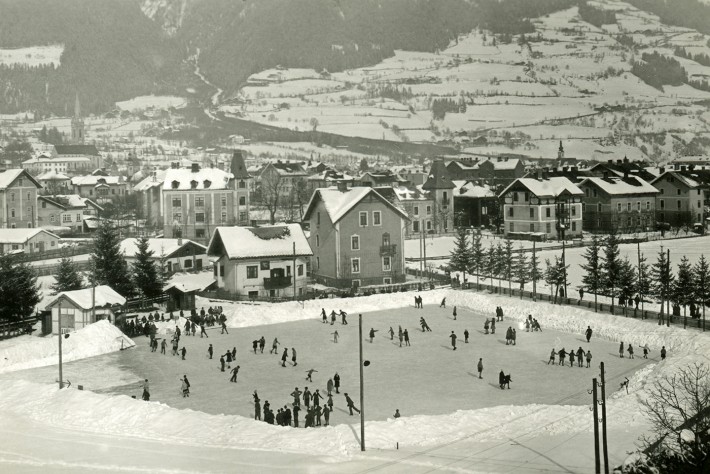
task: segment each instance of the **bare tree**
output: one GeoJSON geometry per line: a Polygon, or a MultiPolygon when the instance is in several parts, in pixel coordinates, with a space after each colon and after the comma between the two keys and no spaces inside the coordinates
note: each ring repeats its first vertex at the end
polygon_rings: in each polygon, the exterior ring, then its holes
{"type": "Polygon", "coordinates": [[[261,203],[268,209],[270,216],[270,223],[275,224],[275,215],[280,205],[281,195],[286,182],[277,172],[268,174],[268,176],[262,174],[260,189],[260,193],[261,203]]]}

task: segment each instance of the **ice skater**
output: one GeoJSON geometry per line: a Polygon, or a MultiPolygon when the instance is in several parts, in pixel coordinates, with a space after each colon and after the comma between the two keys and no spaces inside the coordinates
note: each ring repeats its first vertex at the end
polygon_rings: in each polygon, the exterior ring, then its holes
{"type": "Polygon", "coordinates": [[[478,378],[481,379],[482,379],[483,365],[482,358],[479,358],[478,365],[477,363],[478,378]]]}
{"type": "Polygon", "coordinates": [[[260,353],[264,354],[263,353],[266,343],[266,341],[264,337],[262,336],[259,340],[259,345],[260,353]]]}
{"type": "Polygon", "coordinates": [[[182,358],[182,360],[185,360],[186,353],[187,351],[185,347],[183,346],[181,350],[180,350],[182,358]]]}
{"type": "Polygon", "coordinates": [[[322,319],[322,323],[325,324],[327,323],[327,317],[326,312],[324,308],[322,308],[321,315],[322,319]]]}
{"type": "Polygon", "coordinates": [[[629,380],[626,376],[624,381],[620,383],[620,390],[624,388],[626,389],[626,393],[628,394],[629,380]]]}
{"type": "Polygon", "coordinates": [[[453,319],[456,320],[457,320],[457,308],[455,305],[453,308],[453,319]]]}
{"type": "Polygon", "coordinates": [[[390,326],[388,333],[390,334],[390,337],[392,341],[394,336],[394,331],[392,327],[390,326]]]}
{"type": "Polygon", "coordinates": [[[349,397],[348,393],[344,393],[344,395],[346,399],[346,403],[349,410],[350,416],[353,416],[353,410],[358,411],[356,412],[360,413],[360,410],[356,407],[355,406],[353,400],[349,397]]]}
{"type": "Polygon", "coordinates": [[[456,341],[457,337],[453,330],[449,337],[450,337],[453,350],[454,352],[456,349],[456,341]]]}
{"type": "Polygon", "coordinates": [[[318,371],[314,369],[310,369],[305,372],[307,373],[306,380],[312,382],[312,375],[314,372],[318,372],[318,371]]]}
{"type": "Polygon", "coordinates": [[[403,332],[404,342],[405,340],[405,346],[410,346],[410,342],[408,330],[406,328],[403,332]]]}
{"type": "Polygon", "coordinates": [[[220,366],[221,372],[224,372],[225,370],[225,360],[223,355],[221,356],[220,357],[220,366]]]}
{"type": "Polygon", "coordinates": [[[441,307],[445,308],[446,306],[446,297],[444,297],[441,302],[440,307],[441,307]]]}
{"type": "Polygon", "coordinates": [[[209,359],[213,359],[213,348],[212,344],[209,344],[208,351],[208,355],[209,359]]]}
{"type": "Polygon", "coordinates": [[[239,364],[238,366],[237,364],[231,371],[232,377],[231,375],[230,382],[236,383],[237,381],[237,375],[240,368],[239,364]]]}
{"type": "Polygon", "coordinates": [[[336,330],[332,333],[331,334],[333,335],[333,339],[334,343],[338,343],[338,341],[339,335],[337,330],[336,330]]]}
{"type": "Polygon", "coordinates": [[[284,351],[282,355],[282,367],[286,367],[286,361],[288,357],[288,348],[284,348],[284,351]]]}
{"type": "Polygon", "coordinates": [[[585,332],[586,339],[588,343],[589,343],[592,336],[593,332],[590,326],[589,325],[585,332]]]}
{"type": "Polygon", "coordinates": [[[277,354],[279,342],[277,338],[274,338],[273,342],[272,343],[272,347],[270,351],[270,353],[277,354]]]}
{"type": "Polygon", "coordinates": [[[201,339],[204,335],[207,339],[208,337],[208,336],[205,329],[204,323],[201,323],[200,326],[200,337],[201,339]]]}
{"type": "Polygon", "coordinates": [[[336,372],[333,377],[334,386],[336,394],[339,394],[340,381],[340,377],[338,373],[336,372]]]}
{"type": "Polygon", "coordinates": [[[143,384],[143,388],[142,399],[145,401],[149,401],[150,399],[149,384],[148,379],[145,379],[143,384]]]}
{"type": "Polygon", "coordinates": [[[619,352],[619,354],[620,358],[624,358],[624,344],[622,340],[620,343],[619,352]]]}
{"type": "Polygon", "coordinates": [[[464,331],[464,333],[465,343],[469,343],[469,332],[466,328],[464,331]]]}
{"type": "Polygon", "coordinates": [[[370,343],[374,343],[373,342],[375,336],[375,333],[379,331],[380,330],[374,330],[374,328],[371,328],[369,332],[370,343]]]}
{"type": "Polygon", "coordinates": [[[331,321],[330,324],[333,325],[334,325],[336,320],[336,316],[337,316],[335,311],[333,310],[330,316],[331,317],[331,321]]]}
{"type": "Polygon", "coordinates": [[[648,358],[649,349],[648,344],[645,344],[643,348],[643,358],[646,359],[648,358]]]}
{"type": "Polygon", "coordinates": [[[627,348],[627,352],[629,353],[629,357],[630,359],[634,359],[634,350],[632,345],[630,343],[627,348]]]}
{"type": "Polygon", "coordinates": [[[662,346],[662,348],[660,352],[661,358],[663,360],[665,360],[666,356],[666,350],[665,346],[662,346]]]}
{"type": "Polygon", "coordinates": [[[190,392],[189,390],[190,388],[190,384],[185,374],[182,380],[181,378],[181,387],[183,398],[189,397],[190,392]]]}
{"type": "Polygon", "coordinates": [[[347,317],[347,313],[342,310],[340,310],[341,322],[342,325],[347,325],[348,323],[346,317],[347,317]]]}
{"type": "Polygon", "coordinates": [[[565,364],[566,351],[563,347],[558,353],[559,358],[559,362],[558,365],[560,365],[564,366],[565,364]]]}
{"type": "Polygon", "coordinates": [[[587,363],[586,368],[590,368],[590,366],[592,358],[592,354],[590,350],[589,349],[585,355],[586,361],[587,363]]]}
{"type": "Polygon", "coordinates": [[[292,356],[291,358],[294,368],[297,364],[297,354],[295,348],[292,348],[291,350],[292,352],[292,356]]]}
{"type": "Polygon", "coordinates": [[[229,334],[227,328],[226,323],[227,322],[223,321],[221,323],[221,334],[229,334]]]}

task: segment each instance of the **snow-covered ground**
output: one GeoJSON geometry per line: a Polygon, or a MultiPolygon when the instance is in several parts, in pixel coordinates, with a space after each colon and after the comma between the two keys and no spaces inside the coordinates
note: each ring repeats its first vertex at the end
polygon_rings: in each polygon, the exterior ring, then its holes
{"type": "Polygon", "coordinates": [[[155,109],[167,109],[172,107],[176,108],[180,108],[185,106],[187,102],[185,98],[173,96],[160,96],[150,95],[148,96],[140,96],[129,100],[115,103],[117,107],[123,110],[127,110],[133,112],[154,108],[155,109]]]}
{"type": "MultiPolygon", "coordinates": [[[[476,472],[590,472],[592,419],[587,405],[544,404],[502,405],[490,408],[457,411],[449,414],[421,415],[406,413],[400,420],[376,420],[366,422],[368,452],[359,454],[357,424],[341,424],[328,428],[300,430],[271,426],[236,415],[211,415],[191,410],[182,410],[159,403],[147,403],[122,396],[68,390],[58,391],[55,386],[7,378],[0,386],[0,418],[28,428],[19,432],[35,438],[41,425],[51,434],[61,433],[64,439],[78,440],[75,445],[68,444],[58,460],[47,455],[25,458],[26,449],[18,444],[0,457],[0,465],[28,470],[32,466],[63,469],[74,465],[85,471],[94,465],[116,470],[113,454],[87,456],[79,443],[89,434],[109,447],[114,441],[121,452],[132,452],[138,445],[132,439],[161,444],[161,453],[175,453],[182,447],[191,452],[202,446],[206,454],[223,452],[232,460],[236,450],[258,450],[264,454],[255,465],[246,468],[246,472],[275,469],[294,460],[293,470],[344,472],[366,469],[426,471],[437,469],[476,472]],[[303,455],[315,456],[308,462],[303,455]]],[[[560,339],[579,336],[589,324],[595,329],[595,337],[608,341],[650,345],[654,357],[663,344],[670,351],[668,360],[650,364],[631,376],[630,394],[615,391],[613,385],[607,406],[612,464],[620,463],[638,436],[648,430],[638,405],[650,383],[693,362],[708,362],[710,354],[710,335],[676,328],[667,328],[641,321],[546,304],[450,290],[426,291],[424,313],[432,326],[443,318],[451,326],[450,313],[438,314],[436,302],[446,295],[448,307],[475,308],[476,314],[492,314],[496,305],[505,307],[506,324],[522,321],[532,311],[543,323],[543,328],[564,332],[560,339]]],[[[321,330],[316,316],[322,306],[345,309],[350,315],[350,329],[354,329],[356,313],[411,307],[413,292],[341,300],[333,299],[294,303],[253,305],[222,303],[231,328],[248,328],[259,333],[269,331],[269,324],[310,319],[321,330]]],[[[204,457],[201,464],[187,463],[189,471],[215,472],[223,465],[221,460],[204,457]]],[[[395,378],[382,385],[366,385],[368,392],[387,398],[389,390],[399,382],[395,378]]],[[[139,455],[142,469],[161,469],[161,458],[139,455]]],[[[421,380],[420,389],[408,395],[413,398],[428,398],[427,380],[421,380]]],[[[450,388],[454,392],[475,381],[453,379],[450,388]]],[[[417,366],[403,368],[401,376],[418,377],[417,366]]],[[[442,334],[441,358],[453,356],[442,334]]],[[[495,352],[513,349],[502,344],[499,349],[488,349],[485,357],[495,359],[495,352]]],[[[148,365],[153,357],[173,357],[149,353],[142,360],[148,365]]],[[[593,363],[616,357],[601,352],[593,363]]],[[[537,377],[538,386],[551,383],[549,378],[537,377]]],[[[513,376],[512,391],[523,390],[513,376]]],[[[281,368],[275,360],[273,372],[294,370],[281,368]]],[[[190,352],[187,357],[206,357],[205,353],[190,352]]],[[[416,361],[422,366],[433,363],[430,358],[416,361]]],[[[386,337],[381,330],[376,339],[381,345],[386,337]]],[[[572,373],[588,369],[555,368],[572,373]]],[[[198,306],[209,306],[212,302],[198,299],[198,306]]],[[[418,334],[412,343],[420,344],[424,335],[418,334]]],[[[248,357],[240,346],[237,357],[248,357]]],[[[508,395],[491,386],[491,391],[501,395],[508,395]]],[[[417,326],[415,312],[409,325],[417,326]]],[[[539,371],[548,369],[541,359],[539,371]]],[[[299,351],[305,359],[309,348],[299,351]]],[[[493,362],[486,370],[497,371],[493,362]]],[[[369,370],[378,366],[375,358],[369,370]]],[[[197,338],[189,343],[204,343],[197,338]]],[[[591,370],[584,376],[596,376],[591,370]]]]}
{"type": "Polygon", "coordinates": [[[64,45],[50,45],[46,46],[37,46],[21,48],[0,48],[0,64],[9,66],[22,65],[32,67],[48,65],[59,66],[61,61],[61,55],[64,50],[64,45]]]}

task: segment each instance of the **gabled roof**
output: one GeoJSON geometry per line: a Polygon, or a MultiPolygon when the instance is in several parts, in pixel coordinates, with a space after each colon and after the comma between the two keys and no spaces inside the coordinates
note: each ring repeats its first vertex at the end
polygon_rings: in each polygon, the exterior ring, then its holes
{"type": "Polygon", "coordinates": [[[583,191],[566,177],[550,177],[545,179],[525,178],[518,178],[501,192],[498,196],[504,196],[510,189],[518,186],[522,186],[534,195],[538,197],[556,197],[566,192],[575,195],[584,195],[583,191]]]}
{"type": "Polygon", "coordinates": [[[297,162],[280,162],[272,162],[266,165],[262,170],[262,172],[270,166],[276,169],[279,175],[286,176],[306,176],[307,174],[305,170],[301,164],[297,162]]]}
{"type": "Polygon", "coordinates": [[[49,303],[46,308],[50,309],[64,299],[71,301],[76,306],[87,311],[92,308],[92,291],[94,294],[93,299],[95,307],[104,307],[125,304],[126,299],[115,291],[109,286],[105,285],[95,286],[95,292],[92,288],[63,292],[59,293],[56,298],[49,303]]]}
{"type": "MultiPolygon", "coordinates": [[[[207,247],[198,243],[185,239],[172,239],[148,238],[148,251],[153,251],[153,258],[158,258],[164,255],[167,259],[174,253],[187,246],[197,246],[200,250],[198,254],[206,253],[207,247]]],[[[120,248],[122,253],[128,258],[135,257],[138,252],[137,242],[137,238],[126,238],[120,242],[120,248]]]]}
{"type": "Polygon", "coordinates": [[[55,145],[54,147],[57,154],[60,155],[91,155],[95,156],[99,155],[97,148],[93,145],[55,145]]]}
{"type": "Polygon", "coordinates": [[[18,168],[16,169],[11,169],[1,172],[0,173],[0,189],[6,189],[17,179],[21,176],[28,178],[31,182],[35,184],[38,189],[43,187],[27,170],[18,168]]]}
{"type": "Polygon", "coordinates": [[[433,164],[426,181],[422,186],[424,190],[445,189],[454,189],[455,187],[451,180],[443,160],[436,160],[433,164]]]}
{"type": "Polygon", "coordinates": [[[654,184],[663,179],[666,175],[670,175],[689,188],[696,188],[700,186],[700,183],[696,180],[686,175],[686,172],[666,171],[660,175],[650,183],[654,184]]]}
{"type": "Polygon", "coordinates": [[[621,195],[658,194],[659,190],[641,178],[635,176],[631,176],[627,178],[614,177],[605,179],[597,177],[589,177],[584,179],[579,185],[580,187],[591,184],[597,187],[607,194],[617,196],[621,195]]]}
{"type": "Polygon", "coordinates": [[[226,255],[229,260],[242,259],[250,259],[280,257],[293,257],[295,244],[295,256],[312,256],[313,252],[303,231],[299,224],[282,224],[273,226],[255,227],[217,227],[208,246],[208,256],[219,256],[226,255]]]}
{"type": "Polygon", "coordinates": [[[103,210],[103,208],[95,202],[88,198],[81,197],[80,195],[74,194],[70,194],[68,195],[56,195],[38,196],[38,200],[46,202],[64,210],[71,209],[84,209],[91,206],[99,210],[103,210]]]}
{"type": "Polygon", "coordinates": [[[521,162],[518,158],[500,157],[492,158],[481,163],[480,164],[482,165],[486,163],[492,165],[495,170],[512,170],[516,168],[521,162]]]}
{"type": "Polygon", "coordinates": [[[37,179],[39,181],[67,181],[71,179],[68,176],[62,173],[60,173],[55,170],[50,170],[38,176],[37,179]]]}
{"type": "Polygon", "coordinates": [[[0,244],[23,244],[40,233],[45,233],[56,239],[60,239],[58,236],[44,229],[40,228],[4,228],[0,230],[0,244]]]}
{"type": "Polygon", "coordinates": [[[409,220],[408,215],[377,192],[374,188],[368,187],[353,187],[342,191],[336,187],[320,188],[315,190],[310,200],[303,218],[304,221],[309,219],[312,211],[318,200],[322,201],[333,225],[337,222],[349,212],[354,207],[367,196],[371,195],[378,199],[406,219],[409,220]]]}
{"type": "Polygon", "coordinates": [[[234,176],[230,173],[216,168],[205,168],[194,172],[189,168],[182,168],[178,169],[168,169],[163,180],[163,190],[189,190],[193,189],[202,190],[208,189],[212,190],[223,189],[228,189],[230,180],[234,176]],[[196,181],[196,187],[192,188],[192,181],[196,181]],[[177,188],[173,188],[172,183],[177,182],[177,188]],[[210,183],[206,187],[206,181],[210,183]]]}
{"type": "Polygon", "coordinates": [[[495,198],[496,196],[494,192],[487,186],[483,186],[468,180],[454,180],[453,182],[456,186],[454,194],[454,198],[460,197],[477,198],[495,198]]]}
{"type": "Polygon", "coordinates": [[[154,177],[152,174],[144,178],[133,187],[133,190],[136,192],[144,191],[151,188],[156,187],[162,187],[165,180],[166,170],[157,170],[154,177]]]}
{"type": "Polygon", "coordinates": [[[79,186],[95,186],[100,184],[113,185],[124,184],[123,176],[114,176],[92,175],[88,175],[86,176],[78,176],[71,178],[72,185],[79,186]]]}

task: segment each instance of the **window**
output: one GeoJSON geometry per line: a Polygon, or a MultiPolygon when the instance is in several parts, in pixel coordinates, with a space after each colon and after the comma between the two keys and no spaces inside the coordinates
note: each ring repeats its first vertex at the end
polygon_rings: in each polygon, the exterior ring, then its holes
{"type": "Polygon", "coordinates": [[[241,206],[245,206],[246,204],[246,197],[244,196],[240,196],[239,199],[239,205],[241,206]]]}
{"type": "Polygon", "coordinates": [[[265,270],[270,270],[270,261],[268,260],[264,261],[260,261],[260,270],[267,271],[265,270]]]}
{"type": "Polygon", "coordinates": [[[195,180],[190,181],[191,189],[196,189],[199,183],[195,180]]]}
{"type": "Polygon", "coordinates": [[[597,189],[593,189],[593,197],[597,197],[597,189]]]}
{"type": "Polygon", "coordinates": [[[181,215],[183,215],[180,213],[173,213],[173,222],[178,224],[182,223],[181,215]]]}
{"type": "Polygon", "coordinates": [[[512,221],[510,224],[509,232],[514,232],[514,224],[512,221]]]}
{"type": "Polygon", "coordinates": [[[530,223],[529,228],[530,232],[535,232],[535,230],[534,223],[530,223]]]}
{"type": "Polygon", "coordinates": [[[316,221],[317,225],[320,225],[321,221],[321,216],[320,212],[317,212],[316,215],[316,221]]]}
{"type": "Polygon", "coordinates": [[[15,201],[15,193],[10,193],[10,201],[13,202],[15,201]]]}
{"type": "Polygon", "coordinates": [[[680,210],[681,208],[681,202],[679,199],[677,202],[677,209],[680,210]]]}
{"type": "Polygon", "coordinates": [[[89,191],[89,195],[92,196],[93,196],[93,189],[90,189],[89,191]]]}
{"type": "Polygon", "coordinates": [[[226,223],[227,221],[227,213],[225,212],[221,212],[221,223],[226,223]]]}
{"type": "Polygon", "coordinates": [[[547,218],[551,217],[551,210],[548,206],[546,209],[545,207],[545,213],[547,218]]]}
{"type": "Polygon", "coordinates": [[[627,211],[629,212],[631,211],[631,207],[632,205],[629,201],[627,204],[627,211]]]}
{"type": "Polygon", "coordinates": [[[373,225],[376,226],[381,226],[381,211],[373,211],[373,225]]]}
{"type": "Polygon", "coordinates": [[[111,189],[111,194],[114,195],[116,194],[116,189],[114,188],[115,189],[111,189]]]}
{"type": "Polygon", "coordinates": [[[415,232],[416,233],[420,231],[420,222],[415,220],[412,224],[413,224],[413,228],[412,226],[413,232],[415,232]]]}
{"type": "Polygon", "coordinates": [[[360,227],[366,227],[368,224],[368,216],[367,212],[359,212],[359,223],[360,227]]]}
{"type": "Polygon", "coordinates": [[[514,192],[513,195],[513,200],[514,202],[518,202],[519,200],[519,194],[518,192],[514,192]]]}
{"type": "Polygon", "coordinates": [[[82,214],[81,213],[77,213],[76,216],[76,222],[81,222],[81,218],[82,214]]]}
{"type": "Polygon", "coordinates": [[[11,217],[13,217],[14,219],[15,215],[15,209],[11,209],[11,217]]]}
{"type": "Polygon", "coordinates": [[[198,196],[200,197],[195,197],[195,207],[200,208],[204,207],[205,201],[203,196],[198,196]]]}
{"type": "Polygon", "coordinates": [[[597,206],[597,210],[600,214],[602,211],[602,204],[600,203],[599,202],[597,206]]]}
{"type": "Polygon", "coordinates": [[[239,215],[240,222],[246,222],[248,219],[248,214],[245,212],[240,212],[239,215]]]}
{"type": "Polygon", "coordinates": [[[576,206],[572,205],[574,206],[570,206],[571,210],[571,214],[573,217],[576,216],[576,206]]]}
{"type": "Polygon", "coordinates": [[[291,276],[291,266],[289,265],[287,266],[286,267],[286,276],[291,276]]]}
{"type": "Polygon", "coordinates": [[[426,222],[426,227],[427,231],[433,230],[432,229],[432,222],[428,220],[426,222]]]}
{"type": "Polygon", "coordinates": [[[50,222],[53,222],[51,223],[55,222],[55,216],[56,215],[52,214],[50,216],[50,222]]]}
{"type": "Polygon", "coordinates": [[[27,200],[30,200],[31,199],[30,194],[28,191],[27,196],[27,200]]]}
{"type": "Polygon", "coordinates": [[[622,211],[622,205],[621,203],[617,203],[617,211],[620,212],[622,211]]]}
{"type": "Polygon", "coordinates": [[[320,258],[318,257],[316,257],[316,268],[319,269],[320,265],[320,258]]]}
{"type": "Polygon", "coordinates": [[[508,216],[510,217],[514,217],[514,209],[513,207],[509,207],[508,212],[508,216]]]}
{"type": "Polygon", "coordinates": [[[426,214],[429,215],[431,214],[431,209],[432,209],[430,205],[427,205],[426,208],[426,214]]]}
{"type": "Polygon", "coordinates": [[[384,233],[382,237],[382,245],[386,247],[388,247],[390,244],[390,234],[388,233],[384,233]]]}
{"type": "Polygon", "coordinates": [[[42,201],[42,208],[46,208],[46,202],[44,201],[42,201]]]}
{"type": "Polygon", "coordinates": [[[387,285],[391,284],[391,278],[389,277],[384,277],[383,280],[383,284],[389,284],[387,285]]]}
{"type": "Polygon", "coordinates": [[[646,201],[646,209],[647,211],[650,210],[650,201],[646,201]]]}
{"type": "Polygon", "coordinates": [[[18,186],[21,187],[23,186],[23,179],[21,178],[19,179],[18,180],[18,186]]]}
{"type": "Polygon", "coordinates": [[[361,281],[359,279],[356,279],[352,280],[352,287],[355,288],[359,288],[361,284],[361,281]]]}
{"type": "Polygon", "coordinates": [[[227,197],[223,195],[222,197],[221,195],[221,205],[222,207],[226,207],[227,205],[227,197]]]}
{"type": "Polygon", "coordinates": [[[358,258],[352,258],[351,261],[351,272],[354,273],[360,273],[360,259],[358,258]]]}
{"type": "Polygon", "coordinates": [[[195,232],[195,237],[198,238],[204,238],[205,236],[205,229],[196,229],[195,232]]]}
{"type": "Polygon", "coordinates": [[[316,247],[319,247],[320,245],[320,240],[319,235],[316,235],[315,237],[316,247]]]}
{"type": "Polygon", "coordinates": [[[244,180],[240,180],[238,187],[241,189],[242,189],[246,188],[246,184],[244,180]]]}
{"type": "Polygon", "coordinates": [[[677,195],[681,195],[682,193],[681,189],[677,189],[677,195]]]}
{"type": "Polygon", "coordinates": [[[359,244],[359,236],[355,235],[351,236],[351,250],[358,250],[360,249],[359,244]]]}
{"type": "Polygon", "coordinates": [[[414,206],[413,208],[413,212],[414,216],[418,216],[419,214],[419,208],[418,206],[414,206]]]}
{"type": "Polygon", "coordinates": [[[547,223],[546,224],[546,233],[551,233],[551,223],[549,222],[547,223]]]}
{"type": "Polygon", "coordinates": [[[254,265],[249,265],[251,266],[247,266],[247,278],[250,279],[254,279],[258,278],[258,266],[254,265]]]}
{"type": "Polygon", "coordinates": [[[585,213],[586,211],[586,203],[582,203],[582,212],[585,213]]]}
{"type": "Polygon", "coordinates": [[[174,197],[172,199],[172,207],[181,207],[181,198],[177,197],[178,198],[174,197]]]}
{"type": "Polygon", "coordinates": [[[698,208],[702,208],[702,204],[700,200],[697,201],[697,206],[698,208]]]}
{"type": "Polygon", "coordinates": [[[443,206],[447,206],[448,204],[448,194],[445,190],[443,193],[443,202],[444,200],[443,206]]]}
{"type": "Polygon", "coordinates": [[[193,267],[193,263],[192,259],[186,259],[184,263],[184,268],[191,268],[193,267]]]}
{"type": "Polygon", "coordinates": [[[385,271],[391,271],[391,257],[387,256],[383,256],[385,257],[382,257],[382,270],[385,271]]]}
{"type": "Polygon", "coordinates": [[[571,229],[572,231],[576,231],[576,222],[572,222],[571,225],[571,229]]]}
{"type": "Polygon", "coordinates": [[[198,223],[204,223],[205,221],[205,213],[203,212],[199,212],[195,213],[195,222],[198,223]]]}
{"type": "Polygon", "coordinates": [[[299,264],[297,267],[297,276],[303,276],[304,272],[304,266],[303,264],[299,264]]]}
{"type": "Polygon", "coordinates": [[[665,209],[665,203],[663,199],[661,199],[660,202],[660,208],[661,210],[665,209]]]}
{"type": "Polygon", "coordinates": [[[534,208],[531,207],[529,210],[530,218],[534,218],[535,217],[534,208]]]}

